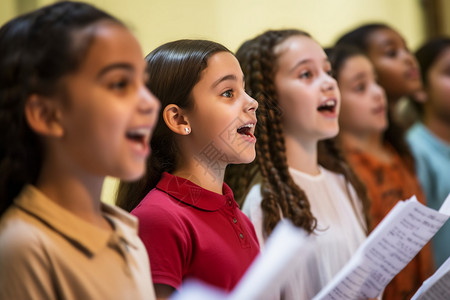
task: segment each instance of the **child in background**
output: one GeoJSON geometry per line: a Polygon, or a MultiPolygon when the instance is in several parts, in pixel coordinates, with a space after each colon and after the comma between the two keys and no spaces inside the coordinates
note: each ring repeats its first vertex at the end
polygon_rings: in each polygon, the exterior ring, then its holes
{"type": "Polygon", "coordinates": [[[227,171],[227,180],[235,192],[237,199],[244,198],[243,209],[255,226],[260,244],[263,245],[278,222],[283,218],[288,218],[311,234],[309,252],[298,253],[303,262],[280,295],[283,299],[311,299],[330,281],[352,256],[366,237],[367,219],[364,211],[368,210],[364,188],[348,166],[332,140],[326,140],[337,136],[340,95],[336,82],[331,75],[331,66],[323,49],[307,33],[297,30],[276,30],[266,32],[244,43],[237,52],[246,80],[246,90],[259,102],[257,137],[257,160],[250,166],[234,166],[227,171]]]}
{"type": "Polygon", "coordinates": [[[403,144],[404,129],[410,125],[409,116],[402,113],[402,108],[411,106],[408,102],[410,99],[417,98],[421,91],[422,87],[418,64],[414,56],[410,51],[404,39],[397,31],[385,24],[379,23],[373,23],[361,26],[345,34],[337,41],[336,45],[343,44],[348,44],[357,47],[364,52],[371,61],[376,71],[378,83],[384,88],[387,97],[389,114],[389,126],[387,134],[396,136],[395,138],[401,137],[400,139],[403,144]]]}
{"type": "MultiPolygon", "coordinates": [[[[427,205],[435,209],[439,209],[445,199],[450,192],[450,75],[450,38],[442,37],[431,40],[425,44],[415,53],[420,66],[426,100],[421,109],[421,120],[414,125],[407,133],[407,139],[414,157],[418,176],[427,199],[427,205]]],[[[446,223],[432,240],[435,261],[438,268],[450,255],[450,244],[448,240],[450,233],[450,223],[446,223]]]]}
{"type": "Polygon", "coordinates": [[[234,288],[259,251],[259,247],[253,226],[246,216],[240,211],[231,190],[224,182],[225,167],[229,164],[249,163],[254,160],[256,139],[253,134],[256,123],[257,102],[245,93],[243,74],[238,62],[232,53],[222,45],[210,41],[198,40],[179,40],[160,46],[147,56],[149,79],[148,86],[161,101],[163,109],[151,143],[153,152],[148,163],[146,176],[138,183],[120,183],[117,203],[137,216],[140,222],[139,234],[147,248],[151,262],[151,269],[157,298],[167,298],[188,278],[196,278],[228,291],[234,288]]]}
{"type": "MultiPolygon", "coordinates": [[[[387,101],[384,91],[376,81],[377,76],[373,66],[368,58],[359,49],[348,46],[339,46],[329,51],[329,57],[341,92],[342,102],[339,120],[340,129],[339,140],[348,160],[360,178],[367,186],[369,195],[372,201],[371,209],[372,229],[376,226],[399,200],[405,199],[415,194],[423,204],[422,193],[413,172],[409,169],[396,150],[391,146],[384,133],[388,125],[387,116],[387,101]]],[[[383,299],[409,299],[415,292],[432,271],[431,249],[427,244],[419,253],[391,282],[385,289],[383,299]]]]}
{"type": "Polygon", "coordinates": [[[2,216],[0,222],[0,299],[154,299],[145,247],[137,236],[137,220],[120,209],[101,203],[100,194],[104,177],[108,175],[132,181],[142,176],[145,170],[145,162],[150,150],[148,144],[159,106],[156,98],[150,94],[144,84],[145,64],[139,42],[122,23],[110,15],[87,4],[70,2],[59,2],[13,19],[0,29],[0,138],[0,199],[2,216]]]}

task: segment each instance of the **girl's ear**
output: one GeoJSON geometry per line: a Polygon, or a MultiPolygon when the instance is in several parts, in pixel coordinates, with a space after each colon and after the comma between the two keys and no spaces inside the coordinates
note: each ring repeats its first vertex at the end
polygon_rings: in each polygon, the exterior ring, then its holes
{"type": "Polygon", "coordinates": [[[61,121],[61,113],[57,104],[58,102],[53,99],[35,94],[30,95],[25,104],[25,115],[27,122],[32,130],[39,134],[47,136],[60,137],[63,135],[64,131],[60,121],[61,121]]]}
{"type": "Polygon", "coordinates": [[[164,108],[163,113],[163,118],[165,122],[169,129],[178,134],[183,135],[187,135],[190,133],[191,129],[189,121],[183,110],[175,104],[169,104],[164,108]]]}

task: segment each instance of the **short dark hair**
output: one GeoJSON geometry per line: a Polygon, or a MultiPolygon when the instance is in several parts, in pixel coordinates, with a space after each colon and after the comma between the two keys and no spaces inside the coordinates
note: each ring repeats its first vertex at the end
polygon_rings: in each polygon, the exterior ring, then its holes
{"type": "Polygon", "coordinates": [[[427,74],[429,70],[438,58],[446,49],[450,48],[450,37],[437,37],[427,42],[418,49],[415,54],[416,57],[420,66],[421,75],[424,85],[428,84],[427,74]]]}
{"type": "Polygon", "coordinates": [[[337,40],[336,45],[341,45],[343,44],[348,45],[352,45],[358,48],[365,53],[367,53],[369,45],[368,41],[371,34],[375,31],[382,29],[392,29],[387,24],[381,23],[370,23],[357,27],[357,28],[346,33],[337,40]]]}

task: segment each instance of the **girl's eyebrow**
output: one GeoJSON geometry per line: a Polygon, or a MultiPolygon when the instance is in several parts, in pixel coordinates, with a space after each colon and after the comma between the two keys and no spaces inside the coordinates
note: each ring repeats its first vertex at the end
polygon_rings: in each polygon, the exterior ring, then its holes
{"type": "Polygon", "coordinates": [[[97,75],[97,79],[101,78],[102,76],[111,71],[115,69],[124,69],[128,71],[132,71],[133,70],[133,66],[131,64],[127,63],[115,63],[113,64],[107,65],[107,66],[101,69],[97,75]]]}
{"type": "Polygon", "coordinates": [[[237,77],[235,75],[231,74],[227,75],[226,75],[222,77],[213,83],[212,88],[214,88],[222,82],[225,81],[230,80],[237,81],[237,77]]]}
{"type": "Polygon", "coordinates": [[[309,59],[304,59],[299,61],[288,71],[290,72],[294,71],[296,68],[300,66],[309,62],[311,60],[309,59]]]}
{"type": "MultiPolygon", "coordinates": [[[[305,64],[306,64],[313,60],[311,59],[308,58],[301,60],[296,63],[289,71],[290,72],[292,72],[297,68],[302,65],[305,64]]],[[[328,58],[324,58],[323,62],[327,64],[331,64],[330,63],[328,58]]]]}
{"type": "Polygon", "coordinates": [[[359,80],[361,79],[365,79],[367,76],[368,75],[364,72],[358,72],[358,73],[353,76],[352,76],[350,80],[353,81],[359,80]]]}
{"type": "Polygon", "coordinates": [[[381,42],[381,46],[392,46],[394,45],[395,47],[396,43],[392,38],[389,38],[381,42]]]}

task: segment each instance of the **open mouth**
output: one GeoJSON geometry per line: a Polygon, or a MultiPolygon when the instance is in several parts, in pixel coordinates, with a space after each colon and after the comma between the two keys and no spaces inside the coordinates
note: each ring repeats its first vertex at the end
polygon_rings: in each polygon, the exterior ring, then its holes
{"type": "Polygon", "coordinates": [[[146,152],[149,147],[148,143],[150,138],[151,130],[150,128],[134,128],[136,129],[131,129],[126,132],[126,138],[130,141],[137,145],[138,149],[146,152]]]}
{"type": "Polygon", "coordinates": [[[372,113],[375,114],[383,114],[387,111],[386,110],[385,106],[379,106],[377,107],[373,109],[372,108],[372,113]]]}
{"type": "Polygon", "coordinates": [[[334,113],[336,110],[337,101],[334,99],[329,99],[331,100],[327,100],[321,103],[319,107],[316,109],[320,112],[327,112],[334,113]]]}
{"type": "Polygon", "coordinates": [[[242,126],[241,126],[237,129],[237,133],[241,135],[243,135],[251,138],[255,138],[253,132],[254,134],[254,128],[255,124],[253,123],[249,123],[251,124],[246,124],[242,126]]]}

